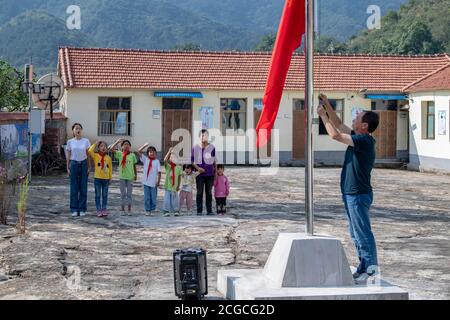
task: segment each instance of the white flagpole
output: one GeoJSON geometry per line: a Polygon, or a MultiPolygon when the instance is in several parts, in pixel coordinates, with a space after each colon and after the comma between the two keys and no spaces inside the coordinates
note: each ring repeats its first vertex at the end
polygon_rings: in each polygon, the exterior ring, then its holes
{"type": "Polygon", "coordinates": [[[306,76],[305,83],[305,96],[306,118],[306,149],[305,181],[305,209],[307,221],[306,226],[307,235],[314,236],[314,218],[313,195],[313,177],[314,161],[313,146],[312,125],[314,106],[313,60],[314,54],[314,0],[305,0],[306,10],[306,29],[305,38],[306,42],[305,47],[305,72],[306,76]]]}

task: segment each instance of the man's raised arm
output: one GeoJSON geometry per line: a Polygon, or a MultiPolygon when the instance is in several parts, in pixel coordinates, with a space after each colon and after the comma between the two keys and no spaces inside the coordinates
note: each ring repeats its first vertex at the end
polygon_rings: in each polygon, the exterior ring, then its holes
{"type": "Polygon", "coordinates": [[[337,130],[333,123],[330,120],[325,110],[321,105],[318,109],[318,113],[322,120],[328,134],[332,139],[353,147],[354,145],[353,140],[350,134],[344,133],[337,130]]]}
{"type": "Polygon", "coordinates": [[[323,103],[324,108],[328,115],[331,122],[340,132],[348,134],[351,134],[352,130],[342,122],[342,121],[337,115],[335,111],[331,105],[326,95],[320,93],[319,98],[323,103]]]}

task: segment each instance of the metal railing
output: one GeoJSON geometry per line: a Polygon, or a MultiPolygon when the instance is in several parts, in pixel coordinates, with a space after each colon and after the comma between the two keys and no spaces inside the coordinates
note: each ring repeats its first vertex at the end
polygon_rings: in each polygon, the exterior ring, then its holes
{"type": "Polygon", "coordinates": [[[129,122],[127,123],[122,123],[110,121],[100,121],[98,125],[98,135],[101,136],[133,136],[134,132],[134,123],[129,122]]]}

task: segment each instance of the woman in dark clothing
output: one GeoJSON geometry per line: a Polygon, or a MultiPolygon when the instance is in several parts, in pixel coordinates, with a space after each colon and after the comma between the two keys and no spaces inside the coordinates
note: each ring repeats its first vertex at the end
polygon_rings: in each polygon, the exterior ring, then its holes
{"type": "Polygon", "coordinates": [[[197,208],[197,215],[202,215],[203,209],[203,194],[206,193],[206,205],[207,215],[212,215],[212,190],[216,173],[216,169],[215,146],[209,143],[209,132],[204,128],[200,133],[200,144],[193,147],[191,160],[195,169],[200,173],[196,178],[197,192],[196,200],[197,208]]]}

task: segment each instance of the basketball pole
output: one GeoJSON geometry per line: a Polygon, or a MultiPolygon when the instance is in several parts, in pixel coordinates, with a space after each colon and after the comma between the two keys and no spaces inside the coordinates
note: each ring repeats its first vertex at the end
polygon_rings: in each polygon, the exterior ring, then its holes
{"type": "Polygon", "coordinates": [[[29,137],[28,146],[28,183],[31,183],[32,177],[32,143],[31,122],[31,115],[33,100],[32,102],[33,86],[32,84],[33,80],[33,73],[32,58],[30,58],[30,64],[28,77],[29,81],[28,86],[29,104],[28,109],[28,139],[29,137]]]}

